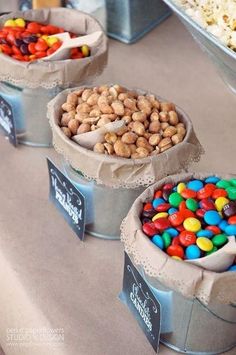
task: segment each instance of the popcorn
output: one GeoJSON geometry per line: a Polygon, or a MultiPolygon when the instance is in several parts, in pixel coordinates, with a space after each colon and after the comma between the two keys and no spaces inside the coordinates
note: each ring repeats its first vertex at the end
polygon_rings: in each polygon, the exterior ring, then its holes
{"type": "Polygon", "coordinates": [[[188,16],[189,16],[201,26],[207,30],[210,33],[216,37],[224,44],[236,52],[236,0],[174,0],[175,3],[183,8],[188,16]]]}

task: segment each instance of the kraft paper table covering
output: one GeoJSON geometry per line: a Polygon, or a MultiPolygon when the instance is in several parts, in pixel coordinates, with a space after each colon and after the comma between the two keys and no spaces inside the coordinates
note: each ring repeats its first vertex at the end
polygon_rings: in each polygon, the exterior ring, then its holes
{"type": "MultiPolygon", "coordinates": [[[[9,348],[6,343],[6,328],[40,326],[61,327],[65,329],[65,346],[60,351],[65,355],[153,355],[153,351],[133,317],[117,298],[117,294],[121,290],[123,267],[123,248],[120,242],[110,242],[88,237],[84,243],[80,242],[52,204],[48,203],[48,178],[45,157],[48,156],[58,163],[56,153],[51,149],[38,149],[21,146],[16,150],[0,136],[1,163],[0,168],[0,260],[1,264],[0,271],[1,288],[0,297],[0,343],[6,355],[53,355],[51,347],[41,348],[9,348]]],[[[110,65],[98,82],[119,82],[123,85],[146,88],[170,98],[186,111],[191,117],[197,134],[206,151],[199,164],[193,166],[196,171],[224,171],[236,173],[236,151],[235,140],[236,122],[235,118],[236,98],[227,88],[218,76],[214,68],[176,18],[172,16],[136,45],[128,46],[114,41],[110,43],[110,65]]],[[[169,355],[175,353],[161,346],[160,355],[169,355]]],[[[230,355],[235,354],[235,350],[231,350],[230,355]]]]}
{"type": "MultiPolygon", "coordinates": [[[[26,87],[33,88],[38,87],[51,88],[57,86],[65,88],[81,84],[95,76],[100,74],[104,68],[107,62],[107,39],[104,33],[98,44],[91,49],[91,56],[81,59],[70,59],[58,61],[53,61],[49,62],[41,60],[34,62],[25,62],[17,61],[10,57],[2,54],[0,56],[0,80],[12,83],[21,87],[26,87]]],[[[17,11],[0,17],[0,27],[2,27],[7,19],[22,17],[27,20],[32,21],[36,21],[45,24],[49,23],[61,27],[70,32],[80,35],[89,34],[96,31],[104,31],[96,19],[85,13],[75,10],[63,8],[49,8],[51,9],[29,10],[23,12],[17,11]]]]}

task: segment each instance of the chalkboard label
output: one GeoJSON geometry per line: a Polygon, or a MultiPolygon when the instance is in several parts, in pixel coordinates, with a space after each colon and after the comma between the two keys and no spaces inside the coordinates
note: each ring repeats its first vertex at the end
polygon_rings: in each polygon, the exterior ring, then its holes
{"type": "Polygon", "coordinates": [[[122,292],[120,296],[121,300],[126,304],[133,315],[142,329],[153,348],[157,352],[159,348],[160,332],[161,308],[159,303],[153,294],[149,287],[135,267],[127,254],[125,252],[124,278],[123,276],[123,288],[122,292]]]}
{"type": "Polygon", "coordinates": [[[13,113],[12,109],[8,102],[1,96],[0,97],[0,126],[9,139],[10,143],[14,145],[15,147],[17,144],[17,142],[15,128],[13,113]]]}
{"type": "Polygon", "coordinates": [[[61,213],[65,219],[80,239],[82,240],[84,239],[85,219],[85,198],[80,192],[56,166],[48,159],[47,160],[49,173],[50,185],[50,199],[61,213]]]}

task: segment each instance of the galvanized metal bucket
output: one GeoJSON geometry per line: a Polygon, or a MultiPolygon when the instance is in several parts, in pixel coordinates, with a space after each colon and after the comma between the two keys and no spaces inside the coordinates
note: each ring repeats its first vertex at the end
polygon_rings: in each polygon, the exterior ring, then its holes
{"type": "Polygon", "coordinates": [[[236,347],[236,304],[227,305],[218,303],[210,304],[206,306],[197,299],[189,299],[183,296],[179,293],[166,287],[156,279],[152,279],[145,275],[143,269],[138,267],[140,272],[148,284],[156,298],[160,302],[162,311],[161,330],[161,342],[170,348],[181,353],[196,355],[206,355],[221,354],[226,351],[236,347]]]}
{"type": "Polygon", "coordinates": [[[47,111],[47,103],[62,90],[58,87],[50,89],[38,88],[34,89],[17,87],[5,82],[0,82],[0,96],[12,107],[17,139],[18,143],[38,147],[50,147],[52,144],[52,135],[46,113],[47,111]]]}
{"type": "Polygon", "coordinates": [[[167,6],[160,0],[146,0],[144,5],[143,0],[121,0],[117,1],[111,0],[106,0],[107,4],[107,17],[108,35],[125,43],[133,43],[142,37],[160,23],[168,17],[171,13],[167,6]]]}
{"type": "Polygon", "coordinates": [[[79,190],[84,195],[86,203],[86,226],[85,231],[90,235],[101,238],[115,240],[120,239],[120,224],[127,214],[134,200],[144,191],[144,187],[134,189],[118,188],[117,189],[104,186],[105,185],[99,185],[94,181],[87,181],[82,174],[71,167],[68,163],[64,163],[64,173],[79,190]]]}

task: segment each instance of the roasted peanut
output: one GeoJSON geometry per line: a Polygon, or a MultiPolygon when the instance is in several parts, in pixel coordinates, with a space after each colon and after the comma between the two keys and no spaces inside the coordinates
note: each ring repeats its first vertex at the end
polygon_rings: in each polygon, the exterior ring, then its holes
{"type": "Polygon", "coordinates": [[[61,120],[60,125],[61,123],[61,126],[67,127],[70,120],[75,118],[75,111],[71,111],[67,113],[65,113],[63,114],[61,120]]]}
{"type": "Polygon", "coordinates": [[[144,112],[138,111],[136,112],[134,112],[132,116],[132,119],[135,121],[144,122],[146,120],[147,116],[144,112]]]}
{"type": "Polygon", "coordinates": [[[79,112],[75,115],[75,119],[79,121],[81,123],[82,123],[84,119],[88,118],[88,113],[79,112]]]}
{"type": "Polygon", "coordinates": [[[78,102],[78,97],[75,93],[72,93],[68,94],[66,102],[70,105],[71,105],[75,108],[77,106],[78,102]]]}
{"type": "Polygon", "coordinates": [[[121,93],[118,95],[118,99],[121,101],[123,101],[129,97],[127,93],[123,92],[125,93],[121,93]]]}
{"type": "Polygon", "coordinates": [[[103,114],[102,113],[101,118],[107,118],[111,120],[109,121],[113,121],[117,119],[117,115],[115,114],[103,114]]]}
{"type": "Polygon", "coordinates": [[[116,155],[121,157],[128,158],[131,156],[131,151],[128,144],[123,143],[123,142],[119,140],[114,143],[114,150],[116,154],[116,155]]]}
{"type": "Polygon", "coordinates": [[[114,101],[111,105],[111,106],[113,110],[116,115],[123,116],[125,111],[124,110],[124,106],[122,102],[118,100],[114,101]]]}
{"type": "Polygon", "coordinates": [[[160,122],[156,120],[157,121],[152,121],[149,126],[149,132],[154,133],[158,133],[161,127],[161,126],[160,122]]]}
{"type": "Polygon", "coordinates": [[[169,126],[169,123],[167,122],[163,122],[162,121],[161,126],[162,131],[166,130],[169,126]]]}
{"type": "Polygon", "coordinates": [[[158,134],[152,134],[149,139],[149,144],[153,146],[155,146],[159,144],[162,138],[160,134],[156,133],[158,134]]]}
{"type": "Polygon", "coordinates": [[[87,102],[88,105],[92,106],[96,105],[99,97],[100,97],[98,93],[92,93],[88,98],[86,102],[87,102]]]}
{"type": "Polygon", "coordinates": [[[91,95],[93,94],[93,90],[91,89],[85,89],[82,94],[81,97],[84,102],[86,102],[91,95]]]}
{"type": "Polygon", "coordinates": [[[110,95],[115,99],[119,98],[118,97],[118,93],[114,86],[112,87],[110,87],[109,90],[110,95]]]}
{"type": "Polygon", "coordinates": [[[135,144],[131,144],[129,145],[131,152],[131,154],[134,154],[136,152],[137,146],[135,144]]]}
{"type": "Polygon", "coordinates": [[[107,85],[103,85],[98,87],[98,91],[101,95],[102,92],[107,90],[108,92],[109,88],[107,85]]]}
{"type": "Polygon", "coordinates": [[[170,145],[171,144],[172,144],[171,138],[167,137],[165,138],[163,138],[158,145],[158,146],[160,149],[160,150],[166,146],[170,145]]]}
{"type": "Polygon", "coordinates": [[[177,127],[177,133],[180,134],[184,136],[186,133],[186,129],[183,127],[177,127]]]}
{"type": "Polygon", "coordinates": [[[174,126],[176,126],[178,123],[179,122],[178,115],[175,111],[169,111],[169,123],[174,126]]]}
{"type": "Polygon", "coordinates": [[[138,153],[139,157],[140,158],[144,158],[149,156],[149,150],[147,150],[147,149],[143,147],[140,147],[136,149],[136,153],[138,153]]]}
{"type": "Polygon", "coordinates": [[[163,137],[171,137],[175,134],[177,133],[177,129],[173,126],[169,126],[164,130],[163,135],[163,137]]]}
{"type": "Polygon", "coordinates": [[[90,124],[86,123],[82,123],[77,130],[77,134],[81,134],[86,133],[91,131],[91,127],[90,124]]]}
{"type": "Polygon", "coordinates": [[[163,152],[171,148],[172,146],[172,144],[169,144],[165,146],[161,148],[160,147],[160,152],[163,152]]]}
{"type": "Polygon", "coordinates": [[[132,131],[136,133],[138,136],[142,136],[145,132],[145,128],[143,124],[144,123],[138,122],[140,121],[135,121],[134,123],[133,121],[132,130],[132,131]]]}
{"type": "Polygon", "coordinates": [[[76,109],[77,114],[79,112],[87,113],[90,113],[91,109],[91,108],[88,104],[84,102],[84,103],[78,105],[76,109]]]}
{"type": "Polygon", "coordinates": [[[131,144],[135,143],[138,137],[135,133],[131,132],[126,132],[121,138],[121,140],[122,142],[127,144],[131,144]]]}
{"type": "Polygon", "coordinates": [[[150,101],[145,98],[143,99],[139,99],[137,102],[137,106],[140,110],[141,111],[148,115],[150,115],[152,110],[152,106],[150,102],[150,101]]]}
{"type": "Polygon", "coordinates": [[[105,134],[105,138],[104,136],[106,142],[112,144],[114,144],[116,142],[117,138],[117,137],[116,133],[112,132],[109,132],[105,134]]]}
{"type": "Polygon", "coordinates": [[[129,109],[133,111],[134,113],[134,111],[138,111],[136,104],[136,100],[132,98],[126,98],[124,101],[124,106],[129,109]]]}
{"type": "Polygon", "coordinates": [[[98,106],[94,106],[90,112],[89,115],[91,117],[100,116],[101,114],[101,112],[98,106]]]}
{"type": "Polygon", "coordinates": [[[100,117],[88,117],[84,119],[83,122],[84,123],[88,123],[92,125],[95,124],[97,124],[98,120],[99,122],[100,117]]]}
{"type": "Polygon", "coordinates": [[[153,121],[159,121],[160,117],[159,118],[159,113],[155,111],[153,112],[152,113],[150,117],[150,120],[153,121]]]}
{"type": "Polygon", "coordinates": [[[71,138],[71,133],[70,129],[66,127],[62,127],[61,129],[65,135],[69,138],[71,138]]]}
{"type": "Polygon", "coordinates": [[[123,116],[122,118],[123,122],[124,120],[127,125],[132,121],[130,120],[132,120],[130,116],[123,116]]]}
{"type": "Polygon", "coordinates": [[[122,126],[119,130],[116,131],[117,136],[121,136],[120,137],[128,131],[128,127],[126,125],[122,126]]]}
{"type": "Polygon", "coordinates": [[[101,118],[97,123],[97,127],[99,127],[99,128],[111,122],[109,118],[101,118]]]}
{"type": "Polygon", "coordinates": [[[73,111],[75,107],[73,105],[66,102],[67,103],[62,104],[62,106],[61,106],[64,111],[68,112],[73,111]]]}
{"type": "Polygon", "coordinates": [[[171,138],[172,141],[174,145],[178,144],[183,141],[183,135],[176,133],[178,134],[173,135],[171,138]]]}
{"type": "Polygon", "coordinates": [[[93,149],[94,152],[102,154],[105,153],[105,148],[103,144],[104,143],[96,143],[93,149]]]}
{"type": "Polygon", "coordinates": [[[165,102],[161,102],[161,111],[163,111],[168,112],[173,110],[174,112],[175,110],[175,105],[173,103],[165,102]]]}
{"type": "Polygon", "coordinates": [[[149,143],[147,139],[143,137],[138,137],[137,142],[136,140],[136,145],[138,148],[141,147],[147,149],[150,153],[153,149],[153,148],[149,143]]]}
{"type": "Polygon", "coordinates": [[[163,122],[168,122],[169,119],[168,112],[161,111],[159,114],[160,121],[163,122]]]}
{"type": "Polygon", "coordinates": [[[77,129],[78,131],[79,125],[80,125],[78,120],[74,119],[73,119],[71,120],[70,120],[68,124],[68,128],[69,128],[72,134],[72,135],[76,135],[77,133],[77,129]]]}

